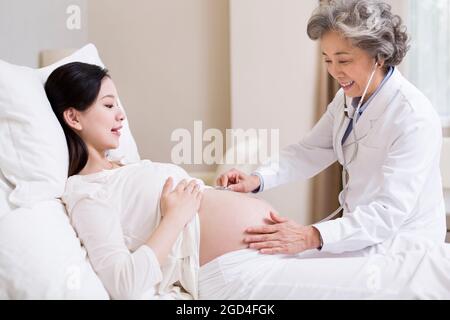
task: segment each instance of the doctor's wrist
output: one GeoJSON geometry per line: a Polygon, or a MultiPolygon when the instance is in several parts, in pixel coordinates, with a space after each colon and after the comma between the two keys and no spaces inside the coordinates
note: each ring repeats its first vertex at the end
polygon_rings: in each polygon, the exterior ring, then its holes
{"type": "Polygon", "coordinates": [[[310,249],[314,249],[321,250],[323,246],[323,241],[319,230],[313,226],[310,226],[311,231],[310,234],[310,249]]]}
{"type": "Polygon", "coordinates": [[[251,185],[250,192],[255,193],[257,193],[261,191],[261,178],[259,174],[253,173],[250,175],[251,185]]]}

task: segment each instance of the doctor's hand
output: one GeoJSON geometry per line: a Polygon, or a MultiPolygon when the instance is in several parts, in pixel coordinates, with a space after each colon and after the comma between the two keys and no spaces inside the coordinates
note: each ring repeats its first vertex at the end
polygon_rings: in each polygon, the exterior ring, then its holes
{"type": "Polygon", "coordinates": [[[236,192],[247,193],[251,192],[255,190],[259,187],[261,183],[258,176],[248,175],[236,169],[232,169],[217,178],[216,183],[218,186],[227,187],[232,191],[236,192]]]}
{"type": "Polygon", "coordinates": [[[245,237],[244,242],[249,244],[249,248],[256,249],[265,254],[296,254],[307,250],[319,248],[321,244],[319,231],[315,228],[311,226],[303,226],[289,219],[281,217],[272,211],[269,216],[274,223],[275,224],[248,228],[245,232],[251,235],[245,237]]]}

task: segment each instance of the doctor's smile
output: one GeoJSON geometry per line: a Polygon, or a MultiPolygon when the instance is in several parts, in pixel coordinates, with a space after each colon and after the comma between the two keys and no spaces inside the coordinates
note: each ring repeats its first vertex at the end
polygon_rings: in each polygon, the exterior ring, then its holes
{"type": "Polygon", "coordinates": [[[340,83],[341,87],[347,92],[349,91],[355,82],[353,81],[351,81],[347,83],[340,83]]]}

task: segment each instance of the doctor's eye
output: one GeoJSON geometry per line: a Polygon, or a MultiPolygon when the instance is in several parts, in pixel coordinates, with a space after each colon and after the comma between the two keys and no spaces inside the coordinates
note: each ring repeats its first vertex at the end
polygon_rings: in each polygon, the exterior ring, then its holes
{"type": "Polygon", "coordinates": [[[331,64],[333,62],[330,60],[325,60],[324,62],[327,64],[331,64]]]}

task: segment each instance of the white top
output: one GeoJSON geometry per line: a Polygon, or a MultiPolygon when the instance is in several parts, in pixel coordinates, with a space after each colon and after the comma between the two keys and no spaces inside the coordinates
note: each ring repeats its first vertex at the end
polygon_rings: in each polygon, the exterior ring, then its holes
{"type": "Polygon", "coordinates": [[[198,215],[185,228],[175,243],[165,265],[161,267],[152,249],[145,244],[160,222],[161,216],[159,204],[162,188],[167,178],[172,175],[175,186],[181,179],[193,179],[181,168],[171,164],[154,163],[148,160],[141,161],[114,169],[87,175],[77,175],[69,177],[62,200],[65,204],[71,222],[88,253],[91,264],[113,299],[139,299],[143,298],[176,299],[184,299],[197,298],[197,291],[199,260],[199,247],[200,233],[198,215]]]}

